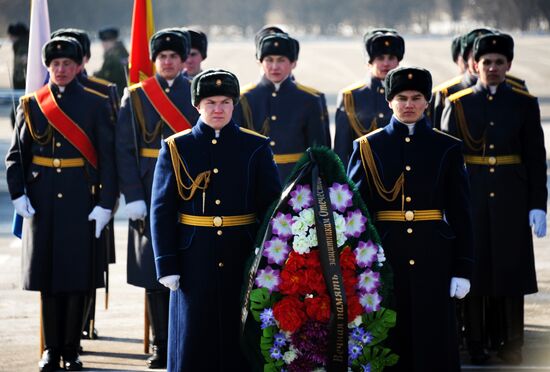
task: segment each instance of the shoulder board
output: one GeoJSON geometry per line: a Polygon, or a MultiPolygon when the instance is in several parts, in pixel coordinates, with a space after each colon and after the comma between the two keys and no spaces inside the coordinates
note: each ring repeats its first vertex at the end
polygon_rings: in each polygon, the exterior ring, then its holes
{"type": "Polygon", "coordinates": [[[444,135],[453,139],[461,142],[462,141],[458,138],[436,128],[432,128],[434,132],[435,132],[441,135],[444,135]]]}
{"type": "Polygon", "coordinates": [[[432,93],[435,93],[440,91],[444,89],[447,89],[455,85],[459,84],[462,80],[463,75],[459,75],[436,86],[432,89],[432,93]]]}
{"type": "Polygon", "coordinates": [[[19,98],[21,102],[22,101],[26,101],[33,97],[34,96],[34,92],[32,93],[31,93],[24,95],[19,98]]]}
{"type": "Polygon", "coordinates": [[[128,88],[129,91],[133,91],[138,89],[142,87],[142,83],[140,82],[141,83],[137,83],[130,86],[128,88]]]}
{"type": "Polygon", "coordinates": [[[517,82],[521,84],[524,84],[525,82],[524,80],[514,75],[506,73],[506,78],[510,79],[517,82]]]}
{"type": "Polygon", "coordinates": [[[321,92],[311,87],[304,85],[300,83],[296,82],[296,84],[297,88],[312,95],[318,96],[322,94],[321,92]]]}
{"type": "Polygon", "coordinates": [[[259,137],[263,139],[267,139],[267,137],[260,134],[252,130],[246,128],[240,127],[239,126],[240,131],[244,133],[245,133],[259,137]]]}
{"type": "Polygon", "coordinates": [[[461,90],[449,96],[448,99],[452,102],[463,97],[472,93],[474,89],[470,88],[466,88],[466,89],[461,90]]]}
{"type": "Polygon", "coordinates": [[[358,81],[342,89],[342,93],[344,94],[363,87],[367,84],[366,83],[365,81],[358,81]]]}
{"type": "Polygon", "coordinates": [[[191,127],[180,132],[174,134],[165,139],[164,141],[168,143],[169,142],[174,140],[179,137],[184,136],[191,133],[192,131],[191,127]]]}
{"type": "Polygon", "coordinates": [[[513,91],[522,95],[524,95],[531,98],[536,98],[528,92],[523,89],[512,86],[512,89],[513,91]]]}
{"type": "Polygon", "coordinates": [[[97,91],[93,89],[87,87],[83,87],[85,91],[89,92],[90,93],[94,94],[103,98],[109,98],[108,96],[97,91]]]}
{"type": "Polygon", "coordinates": [[[249,91],[256,87],[258,85],[255,83],[250,83],[245,86],[241,88],[241,92],[240,93],[241,95],[248,92],[249,91]]]}
{"type": "Polygon", "coordinates": [[[510,84],[513,87],[527,91],[525,84],[518,80],[510,79],[507,75],[506,79],[506,83],[510,84]]]}
{"type": "Polygon", "coordinates": [[[107,86],[113,85],[115,84],[111,82],[104,79],[99,78],[94,76],[87,76],[88,79],[99,84],[107,86]]]}
{"type": "Polygon", "coordinates": [[[361,142],[362,142],[366,141],[368,137],[385,129],[383,127],[372,131],[367,134],[364,135],[356,139],[356,141],[361,142]]]}

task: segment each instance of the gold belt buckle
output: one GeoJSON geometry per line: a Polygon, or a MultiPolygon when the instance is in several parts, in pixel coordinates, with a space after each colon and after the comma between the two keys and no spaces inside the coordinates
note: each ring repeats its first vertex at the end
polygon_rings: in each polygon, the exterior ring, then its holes
{"type": "Polygon", "coordinates": [[[61,164],[61,160],[57,158],[54,158],[52,162],[52,165],[57,168],[58,166],[59,168],[61,164]]]}
{"type": "Polygon", "coordinates": [[[404,217],[405,215],[405,220],[408,221],[412,221],[414,220],[414,216],[415,216],[414,212],[409,210],[410,211],[406,211],[404,217]]]}
{"type": "Polygon", "coordinates": [[[219,216],[217,216],[213,218],[213,225],[216,227],[221,227],[223,224],[223,218],[219,216]]]}
{"type": "Polygon", "coordinates": [[[495,157],[492,156],[488,158],[488,161],[489,165],[495,165],[497,162],[496,157],[495,157]]]}

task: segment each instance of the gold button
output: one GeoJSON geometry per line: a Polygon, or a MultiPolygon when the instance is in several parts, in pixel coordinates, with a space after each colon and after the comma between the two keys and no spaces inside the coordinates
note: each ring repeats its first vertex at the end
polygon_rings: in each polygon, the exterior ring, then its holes
{"type": "Polygon", "coordinates": [[[383,118],[384,116],[384,114],[383,113],[379,113],[378,116],[379,118],[383,118]]]}
{"type": "Polygon", "coordinates": [[[494,149],[495,148],[494,144],[490,144],[489,147],[490,149],[494,149]]]}
{"type": "Polygon", "coordinates": [[[217,140],[216,139],[212,139],[211,143],[215,145],[216,143],[217,145],[217,140]]]}
{"type": "Polygon", "coordinates": [[[215,174],[219,173],[219,172],[218,168],[214,168],[213,171],[215,174]]]}
{"type": "Polygon", "coordinates": [[[57,173],[61,173],[61,168],[56,168],[56,171],[57,173]]]}
{"type": "Polygon", "coordinates": [[[224,267],[224,263],[223,262],[219,262],[218,265],[218,267],[223,268],[224,267]]]}
{"type": "Polygon", "coordinates": [[[384,88],[380,88],[379,91],[382,95],[385,91],[384,88]]]}
{"type": "Polygon", "coordinates": [[[275,144],[275,141],[270,141],[270,146],[275,146],[276,142],[275,144]]]}
{"type": "Polygon", "coordinates": [[[494,100],[493,99],[493,96],[489,96],[488,99],[490,101],[494,100]]]}
{"type": "Polygon", "coordinates": [[[492,198],[495,197],[495,193],[494,192],[490,192],[489,196],[492,198]]]}
{"type": "Polygon", "coordinates": [[[271,118],[271,120],[275,121],[277,118],[277,116],[276,115],[272,115],[271,118]]]}
{"type": "Polygon", "coordinates": [[[223,232],[222,230],[217,230],[217,235],[220,236],[224,233],[223,232]]]}
{"type": "Polygon", "coordinates": [[[60,99],[62,98],[62,94],[57,94],[57,98],[60,99]]]}
{"type": "Polygon", "coordinates": [[[488,161],[489,165],[495,165],[497,162],[496,158],[492,156],[488,158],[488,161]]]}
{"type": "Polygon", "coordinates": [[[216,198],[215,203],[216,205],[220,205],[221,204],[221,200],[217,199],[216,198]]]}
{"type": "Polygon", "coordinates": [[[407,142],[407,143],[411,141],[410,137],[405,137],[405,142],[407,142]]]}
{"type": "Polygon", "coordinates": [[[411,266],[415,265],[415,260],[411,259],[410,261],[409,259],[409,263],[411,266]]]}
{"type": "Polygon", "coordinates": [[[62,193],[58,193],[57,196],[58,198],[62,198],[63,196],[63,194],[62,193]]]}
{"type": "Polygon", "coordinates": [[[54,167],[59,167],[61,164],[61,160],[57,158],[53,159],[52,163],[54,167]]]}
{"type": "Polygon", "coordinates": [[[411,170],[411,166],[407,165],[405,167],[406,171],[410,171],[411,170]]]}
{"type": "Polygon", "coordinates": [[[405,212],[405,219],[406,221],[410,221],[414,220],[414,212],[409,210],[405,212]]]}
{"type": "Polygon", "coordinates": [[[223,221],[222,217],[218,216],[217,216],[213,218],[213,225],[216,227],[221,227],[223,225],[223,221]]]}
{"type": "Polygon", "coordinates": [[[61,143],[59,142],[57,142],[56,145],[56,147],[61,147],[61,143]]]}
{"type": "Polygon", "coordinates": [[[272,97],[276,97],[277,95],[276,91],[275,93],[274,91],[272,94],[272,97]]]}
{"type": "Polygon", "coordinates": [[[407,232],[408,234],[412,234],[413,230],[412,228],[407,228],[407,232]]]}
{"type": "Polygon", "coordinates": [[[495,168],[494,167],[490,167],[489,169],[490,173],[494,173],[495,172],[495,168]]]}
{"type": "Polygon", "coordinates": [[[411,202],[412,200],[413,199],[409,196],[408,195],[405,199],[406,202],[411,202]]]}
{"type": "Polygon", "coordinates": [[[490,126],[494,126],[495,124],[492,120],[489,124],[490,126]]]}
{"type": "Polygon", "coordinates": [[[170,92],[170,88],[165,88],[165,92],[168,93],[170,92]]]}

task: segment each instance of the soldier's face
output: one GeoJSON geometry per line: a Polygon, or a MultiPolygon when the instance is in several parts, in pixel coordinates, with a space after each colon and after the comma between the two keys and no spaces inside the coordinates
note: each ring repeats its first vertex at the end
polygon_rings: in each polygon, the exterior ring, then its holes
{"type": "Polygon", "coordinates": [[[264,74],[267,79],[273,83],[279,83],[286,79],[290,74],[292,70],[296,65],[296,62],[291,62],[286,56],[276,55],[269,55],[265,56],[261,63],[264,74]]]}
{"type": "Polygon", "coordinates": [[[369,68],[372,76],[382,80],[384,79],[389,71],[395,68],[399,65],[399,61],[397,56],[387,54],[383,54],[385,55],[376,56],[372,61],[367,64],[369,68]]]}
{"type": "Polygon", "coordinates": [[[389,103],[389,107],[393,110],[393,113],[399,121],[409,124],[414,123],[420,120],[425,111],[428,106],[428,103],[424,95],[417,91],[410,90],[406,90],[395,95],[389,103]]]}
{"type": "Polygon", "coordinates": [[[189,75],[194,76],[198,74],[200,72],[201,68],[201,63],[203,59],[201,54],[199,50],[194,48],[191,48],[190,52],[187,58],[184,63],[184,68],[188,73],[189,75]]]}
{"type": "Polygon", "coordinates": [[[497,85],[501,83],[505,80],[506,76],[506,72],[510,71],[511,64],[504,55],[496,53],[489,53],[481,56],[479,60],[476,64],[476,69],[479,75],[479,78],[483,84],[488,85],[497,85]]]}
{"type": "Polygon", "coordinates": [[[232,98],[225,96],[213,96],[202,99],[196,108],[200,112],[202,121],[214,129],[218,130],[224,127],[231,120],[234,107],[232,98]]]}
{"type": "Polygon", "coordinates": [[[182,71],[184,64],[179,54],[174,51],[166,50],[160,52],[157,56],[155,60],[155,66],[156,70],[162,78],[169,80],[173,79],[182,71]]]}
{"type": "Polygon", "coordinates": [[[54,58],[50,63],[48,67],[50,78],[52,82],[59,86],[66,86],[74,79],[78,72],[80,66],[76,62],[71,59],[67,58],[54,58]]]}

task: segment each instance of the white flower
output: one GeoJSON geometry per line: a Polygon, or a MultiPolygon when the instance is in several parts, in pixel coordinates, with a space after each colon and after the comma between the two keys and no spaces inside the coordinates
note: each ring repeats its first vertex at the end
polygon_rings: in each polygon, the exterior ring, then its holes
{"type": "Polygon", "coordinates": [[[385,255],[384,250],[381,245],[378,245],[377,262],[378,260],[379,266],[383,266],[383,264],[382,263],[386,261],[386,259],[385,255]]]}
{"type": "Polygon", "coordinates": [[[310,251],[309,239],[304,235],[295,235],[293,241],[293,248],[297,253],[302,254],[309,253],[310,251]]]}
{"type": "Polygon", "coordinates": [[[284,364],[289,364],[297,358],[297,354],[295,350],[289,350],[283,354],[283,361],[286,363],[284,364]]]}
{"type": "Polygon", "coordinates": [[[346,223],[345,218],[341,215],[335,212],[333,212],[333,217],[337,234],[341,234],[340,233],[344,234],[346,231],[346,223]]]}
{"type": "Polygon", "coordinates": [[[338,247],[342,247],[346,242],[347,239],[345,233],[337,233],[336,237],[337,239],[337,245],[338,247]]]}
{"type": "Polygon", "coordinates": [[[318,244],[318,239],[316,229],[317,228],[313,227],[308,230],[308,235],[307,235],[310,247],[316,247],[318,244]]]}
{"type": "Polygon", "coordinates": [[[362,323],[362,316],[358,315],[355,319],[348,323],[348,328],[352,329],[355,328],[359,327],[362,323]]]}
{"type": "Polygon", "coordinates": [[[291,227],[291,230],[293,235],[305,235],[308,229],[308,225],[305,222],[303,218],[294,215],[293,220],[291,227]]]}
{"type": "Polygon", "coordinates": [[[310,227],[314,225],[315,223],[315,217],[314,213],[313,208],[309,208],[302,210],[299,214],[299,216],[304,222],[306,224],[310,227]]]}

